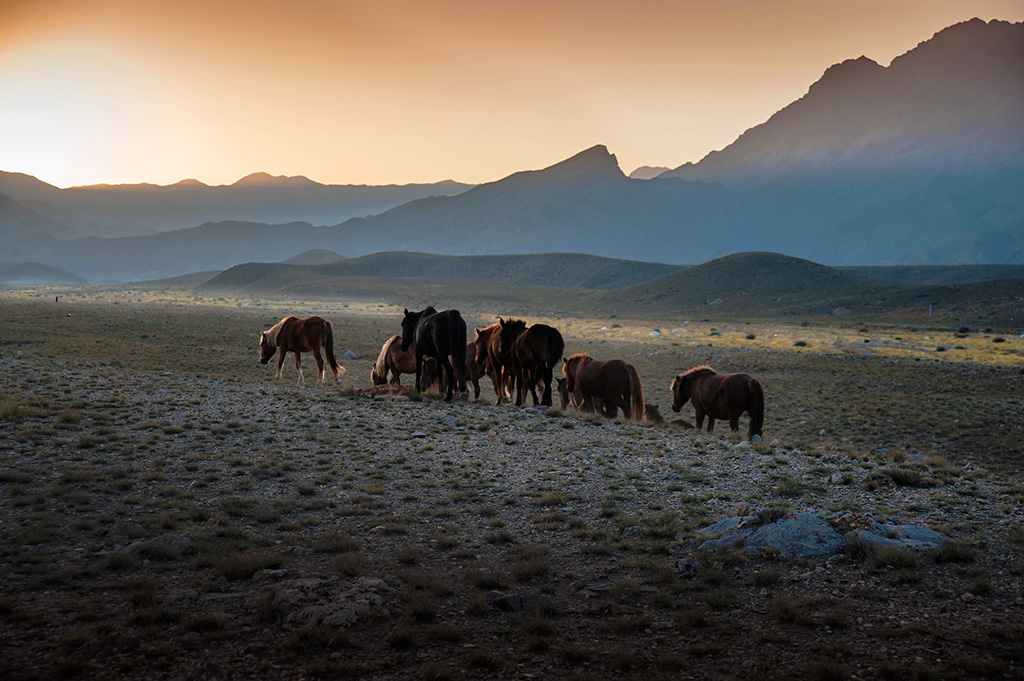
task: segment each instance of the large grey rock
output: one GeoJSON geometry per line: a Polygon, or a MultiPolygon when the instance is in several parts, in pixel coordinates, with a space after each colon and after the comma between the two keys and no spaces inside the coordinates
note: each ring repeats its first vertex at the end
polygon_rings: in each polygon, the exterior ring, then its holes
{"type": "Polygon", "coordinates": [[[835,529],[819,516],[807,513],[792,513],[775,522],[754,528],[739,526],[727,531],[719,538],[706,541],[699,546],[702,550],[710,550],[742,548],[748,553],[755,554],[766,552],[776,553],[783,558],[822,555],[836,552],[845,545],[845,539],[835,529]]]}

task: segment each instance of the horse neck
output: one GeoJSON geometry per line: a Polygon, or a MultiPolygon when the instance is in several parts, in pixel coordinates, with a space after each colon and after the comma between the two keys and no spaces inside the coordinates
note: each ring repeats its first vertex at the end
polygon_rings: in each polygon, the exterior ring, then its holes
{"type": "Polygon", "coordinates": [[[286,317],[265,332],[265,337],[272,346],[276,348],[278,345],[278,339],[285,323],[290,317],[286,317]]]}

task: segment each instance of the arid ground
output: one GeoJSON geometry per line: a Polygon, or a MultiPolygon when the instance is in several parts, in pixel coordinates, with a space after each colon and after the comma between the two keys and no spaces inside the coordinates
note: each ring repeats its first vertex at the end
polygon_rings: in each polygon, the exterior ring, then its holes
{"type": "MultiPolygon", "coordinates": [[[[13,680],[67,678],[140,679],[935,679],[1024,678],[1024,337],[926,323],[914,327],[866,321],[734,321],[528,318],[560,327],[570,351],[634,362],[648,398],[671,418],[669,385],[674,375],[697,364],[757,375],[768,394],[764,440],[748,443],[720,422],[712,434],[541,409],[496,406],[487,380],[480,401],[445,403],[433,395],[371,394],[369,372],[382,342],[397,330],[402,309],[384,305],[198,300],[183,292],[77,289],[0,292],[0,677],[13,680]],[[697,529],[753,508],[775,512],[851,510],[881,520],[942,530],[952,541],[933,553],[867,550],[854,544],[831,556],[784,560],[769,554],[700,551],[697,529]],[[290,360],[280,381],[257,361],[257,333],[293,311],[334,320],[336,353],[355,352],[339,385],[315,385],[312,357],[301,387],[290,360]]],[[[485,326],[505,310],[466,317],[471,325],[485,326]]]]}

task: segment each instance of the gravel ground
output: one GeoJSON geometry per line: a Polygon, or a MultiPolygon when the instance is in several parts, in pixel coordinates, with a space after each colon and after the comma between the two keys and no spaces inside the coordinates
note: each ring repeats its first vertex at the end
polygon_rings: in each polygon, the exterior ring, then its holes
{"type": "Polygon", "coordinates": [[[231,678],[515,679],[580,678],[1021,678],[1024,674],[1024,489],[1017,474],[929,455],[909,459],[880,450],[859,456],[803,452],[767,435],[764,443],[563,413],[395,394],[369,396],[332,387],[201,379],[171,374],[128,375],[113,368],[7,356],[0,363],[8,382],[0,427],[0,670],[4,678],[231,678]],[[932,527],[953,536],[952,548],[937,556],[863,554],[853,549],[829,557],[788,560],[698,551],[696,529],[751,507],[820,512],[852,509],[886,521],[932,527]]]}

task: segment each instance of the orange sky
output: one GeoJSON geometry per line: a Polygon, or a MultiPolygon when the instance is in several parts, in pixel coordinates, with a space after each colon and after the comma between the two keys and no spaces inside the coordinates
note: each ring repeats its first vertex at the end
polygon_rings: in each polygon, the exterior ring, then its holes
{"type": "Polygon", "coordinates": [[[944,27],[972,17],[1024,21],[1024,1],[1013,0],[487,0],[0,0],[0,169],[29,173],[56,185],[135,182],[166,184],[188,177],[223,185],[255,171],[306,176],[324,183],[378,184],[456,180],[475,183],[495,180],[516,171],[547,166],[595,144],[607,144],[626,173],[641,165],[677,166],[721,148],[801,95],[834,62],[865,55],[885,65],[944,27]]]}

